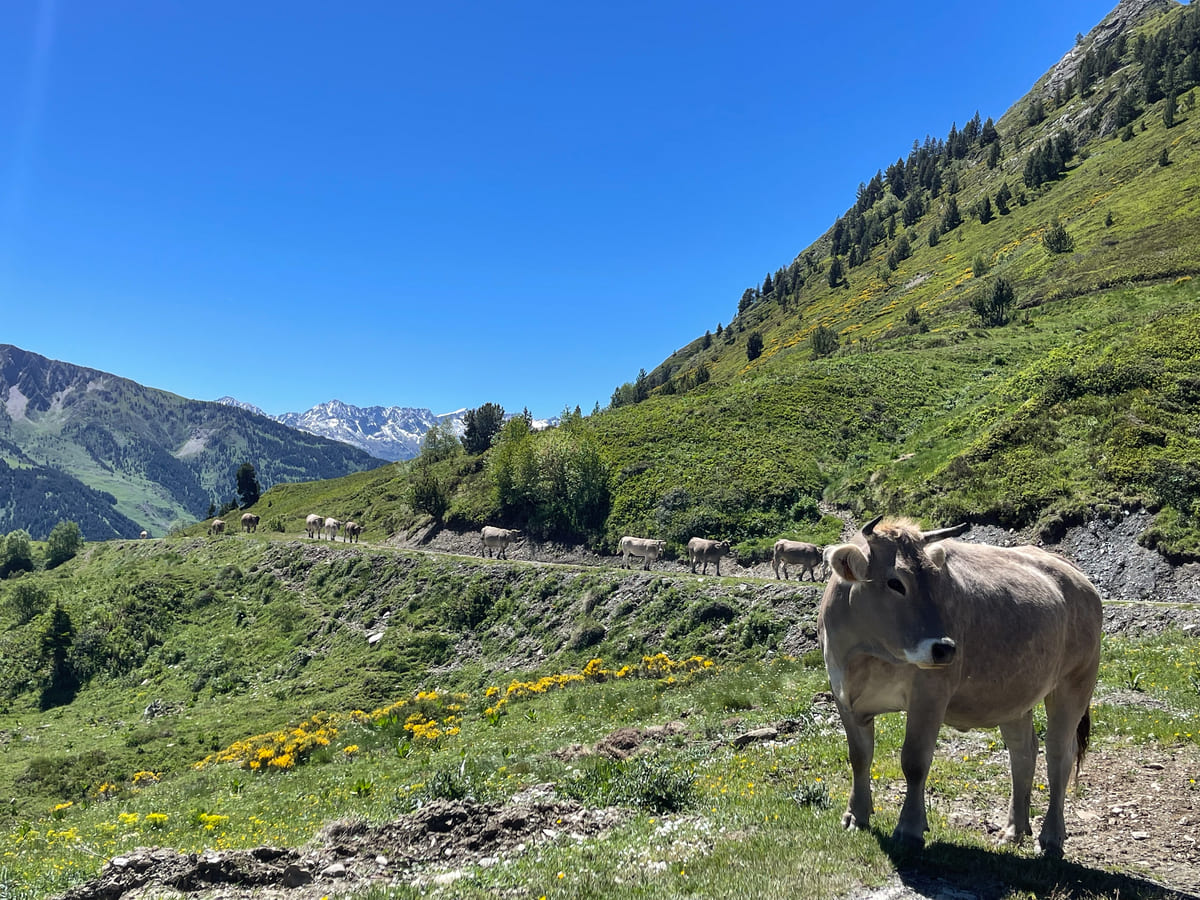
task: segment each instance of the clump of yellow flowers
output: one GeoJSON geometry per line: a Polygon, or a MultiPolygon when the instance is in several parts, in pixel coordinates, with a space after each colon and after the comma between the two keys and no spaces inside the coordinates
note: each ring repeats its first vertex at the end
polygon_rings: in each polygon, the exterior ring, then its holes
{"type": "MultiPolygon", "coordinates": [[[[336,743],[339,735],[350,725],[400,732],[413,744],[435,745],[460,733],[465,705],[471,700],[468,694],[431,691],[420,691],[412,697],[401,699],[369,713],[359,710],[346,713],[319,713],[291,728],[255,735],[238,741],[196,763],[198,769],[217,763],[232,763],[252,771],[286,771],[304,763],[315,753],[336,743]]],[[[573,685],[634,677],[674,680],[676,674],[688,674],[713,669],[714,662],[698,655],[677,662],[660,653],[642,658],[641,665],[626,665],[614,670],[605,668],[600,658],[591,659],[580,672],[549,675],[530,681],[513,680],[506,689],[493,686],[486,689],[483,716],[493,723],[497,722],[509,703],[573,685]]],[[[352,758],[360,750],[356,743],[341,747],[344,758],[352,758]]]]}

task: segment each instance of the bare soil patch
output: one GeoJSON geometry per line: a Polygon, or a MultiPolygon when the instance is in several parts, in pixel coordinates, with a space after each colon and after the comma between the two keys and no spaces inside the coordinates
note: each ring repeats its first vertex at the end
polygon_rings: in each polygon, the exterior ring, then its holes
{"type": "Polygon", "coordinates": [[[505,804],[481,804],[466,800],[437,800],[411,814],[377,827],[354,821],[338,821],[325,826],[316,845],[306,849],[272,847],[187,854],[160,848],[144,848],[108,861],[99,877],[67,893],[62,900],[141,900],[186,897],[196,900],[315,900],[328,896],[344,896],[367,888],[403,884],[451,884],[466,866],[489,866],[542,842],[594,838],[633,815],[631,811],[614,808],[592,809],[555,798],[552,786],[538,786],[524,791],[505,804]]]}

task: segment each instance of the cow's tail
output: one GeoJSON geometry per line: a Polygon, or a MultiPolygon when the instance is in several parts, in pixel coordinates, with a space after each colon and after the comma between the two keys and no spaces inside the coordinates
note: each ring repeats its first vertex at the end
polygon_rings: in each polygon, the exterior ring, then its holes
{"type": "Polygon", "coordinates": [[[1090,705],[1085,711],[1078,724],[1076,734],[1075,778],[1077,783],[1079,778],[1082,766],[1089,744],[1091,726],[1090,705]]]}

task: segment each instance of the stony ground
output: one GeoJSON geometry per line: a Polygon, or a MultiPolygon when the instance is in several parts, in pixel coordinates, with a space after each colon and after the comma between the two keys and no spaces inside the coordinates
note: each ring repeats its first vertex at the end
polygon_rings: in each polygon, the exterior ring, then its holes
{"type": "MultiPolygon", "coordinates": [[[[531,788],[502,806],[439,800],[412,814],[377,827],[353,822],[332,822],[311,847],[212,852],[193,856],[150,847],[111,860],[97,879],[70,892],[64,900],[162,900],[185,897],[196,900],[311,900],[397,883],[429,885],[453,883],[467,867],[496,865],[545,841],[595,839],[633,814],[625,809],[590,809],[556,797],[550,785],[531,788]]],[[[1098,747],[1089,755],[1079,791],[1069,797],[1067,859],[1077,866],[1126,873],[1130,881],[1122,896],[1148,896],[1156,884],[1171,889],[1165,896],[1200,898],[1200,750],[1192,745],[1176,748],[1098,747]]],[[[1074,560],[1094,581],[1106,601],[1105,626],[1107,633],[1157,633],[1169,627],[1200,632],[1200,565],[1173,567],[1135,542],[1150,520],[1147,513],[1131,513],[1114,522],[1098,522],[1071,530],[1060,544],[1050,547],[1074,560]]],[[[983,900],[1004,895],[1005,886],[985,881],[952,883],[923,872],[918,866],[902,868],[888,885],[855,895],[866,900],[983,900]]],[[[1006,810],[964,797],[940,808],[951,823],[983,833],[999,833],[1006,810]]],[[[550,563],[616,565],[616,561],[576,548],[523,542],[510,555],[550,563]]],[[[479,555],[476,536],[445,533],[415,537],[405,545],[434,551],[479,555]]],[[[963,538],[999,544],[1025,543],[1028,536],[978,527],[963,538]]],[[[728,560],[721,574],[773,579],[768,563],[746,568],[728,560]]],[[[882,787],[876,804],[900,804],[902,782],[882,787]]],[[[687,571],[677,560],[655,563],[656,570],[687,571]]],[[[1066,887],[1057,897],[1086,897],[1066,887]]]]}

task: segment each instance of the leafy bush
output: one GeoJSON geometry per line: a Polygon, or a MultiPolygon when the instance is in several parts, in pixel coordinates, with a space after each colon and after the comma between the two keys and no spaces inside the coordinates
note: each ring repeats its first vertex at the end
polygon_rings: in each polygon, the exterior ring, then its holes
{"type": "Polygon", "coordinates": [[[839,345],[839,339],[836,331],[824,325],[819,325],[814,331],[811,338],[811,344],[813,358],[828,356],[835,352],[839,345]]]}
{"type": "Polygon", "coordinates": [[[52,530],[48,538],[46,552],[46,569],[52,569],[76,556],[83,543],[82,535],[78,524],[72,521],[60,521],[52,530]]]}
{"type": "Polygon", "coordinates": [[[1009,313],[1015,302],[1015,293],[1009,281],[1002,277],[996,277],[988,287],[976,293],[971,302],[971,307],[979,316],[985,326],[1003,326],[1009,319],[1009,313]]]}

